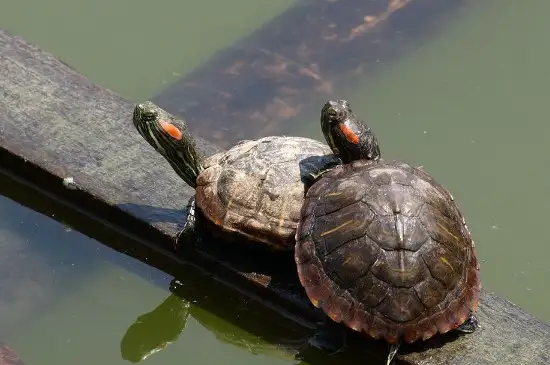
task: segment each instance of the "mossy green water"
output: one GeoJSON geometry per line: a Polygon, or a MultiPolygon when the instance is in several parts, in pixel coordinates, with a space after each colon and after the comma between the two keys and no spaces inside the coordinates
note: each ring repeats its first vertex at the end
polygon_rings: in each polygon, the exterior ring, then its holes
{"type": "MultiPolygon", "coordinates": [[[[550,152],[547,104],[549,83],[550,45],[546,40],[550,25],[545,16],[550,10],[550,1],[536,0],[527,5],[511,0],[491,0],[475,6],[406,57],[384,68],[381,73],[359,81],[357,86],[333,97],[348,97],[357,113],[370,120],[387,158],[397,158],[421,165],[452,192],[465,213],[482,261],[482,277],[485,289],[497,292],[539,317],[550,321],[548,281],[550,277],[545,229],[547,197],[550,183],[546,157],[550,152]]],[[[12,1],[0,0],[0,25],[52,52],[97,82],[135,100],[148,98],[204,61],[217,50],[244,36],[289,7],[290,1],[259,1],[221,2],[127,1],[78,3],[61,0],[46,3],[33,0],[12,1]]],[[[170,295],[167,290],[170,278],[144,264],[135,262],[74,231],[69,232],[60,224],[7,200],[0,200],[0,206],[6,217],[3,228],[20,237],[42,254],[46,252],[48,269],[54,280],[47,302],[2,338],[22,355],[27,364],[123,364],[120,342],[129,326],[141,315],[154,309],[170,295]],[[129,271],[125,262],[133,262],[129,271]]],[[[149,364],[210,364],[219,362],[263,365],[295,362],[282,356],[256,355],[220,339],[212,329],[218,328],[253,343],[262,341],[197,305],[187,320],[185,330],[173,344],[146,359],[149,364]],[[207,318],[208,326],[201,324],[207,318]]],[[[311,115],[311,122],[280,133],[320,136],[316,115],[311,115]]]]}

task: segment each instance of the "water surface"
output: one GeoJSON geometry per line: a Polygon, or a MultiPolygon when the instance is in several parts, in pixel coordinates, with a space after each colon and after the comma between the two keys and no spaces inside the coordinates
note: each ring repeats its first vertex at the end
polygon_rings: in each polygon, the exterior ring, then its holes
{"type": "MultiPolygon", "coordinates": [[[[549,251],[545,233],[550,175],[545,157],[549,155],[547,114],[550,54],[548,13],[550,2],[538,0],[526,7],[513,0],[491,0],[478,5],[409,56],[385,68],[380,74],[359,80],[358,84],[333,96],[349,98],[358,114],[366,116],[379,136],[384,155],[389,158],[397,158],[421,165],[451,191],[464,211],[482,262],[484,288],[507,298],[539,317],[550,321],[548,282],[550,278],[549,251]]],[[[12,318],[0,318],[1,339],[17,349],[28,364],[125,363],[120,350],[121,339],[138,317],[153,310],[170,297],[168,287],[173,277],[114,251],[47,216],[32,211],[5,197],[0,200],[2,246],[20,267],[13,279],[11,297],[0,304],[0,313],[12,313],[12,318]],[[18,303],[32,303],[23,308],[18,303]]],[[[237,40],[286,9],[292,1],[210,0],[198,1],[99,1],[79,3],[70,1],[0,0],[0,25],[47,49],[98,83],[134,100],[147,99],[204,61],[218,49],[237,40]]],[[[240,328],[238,314],[216,315],[200,301],[190,304],[184,332],[171,345],[146,359],[149,364],[211,363],[272,364],[297,362],[262,338],[269,334],[252,334],[240,328]]],[[[303,122],[279,133],[308,135],[320,139],[316,115],[302,117],[303,122]]],[[[0,193],[6,194],[14,188],[0,179],[0,193]]],[[[207,291],[191,296],[193,301],[208,296],[207,291]]],[[[196,278],[185,285],[209,285],[196,278]]]]}

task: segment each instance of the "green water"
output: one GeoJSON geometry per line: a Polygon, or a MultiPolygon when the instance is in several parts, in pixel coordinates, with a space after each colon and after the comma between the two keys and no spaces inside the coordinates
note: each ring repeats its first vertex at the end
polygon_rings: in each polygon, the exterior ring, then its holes
{"type": "MultiPolygon", "coordinates": [[[[27,364],[122,364],[138,350],[135,343],[149,343],[156,337],[171,343],[163,350],[146,359],[149,364],[177,364],[181,363],[204,364],[219,363],[231,359],[227,363],[256,364],[259,357],[264,364],[288,363],[293,355],[279,345],[266,341],[263,334],[252,334],[234,324],[242,315],[244,322],[259,321],[261,317],[267,326],[273,313],[260,312],[241,299],[232,299],[230,291],[207,278],[194,273],[186,273],[184,286],[189,286],[176,297],[168,293],[171,277],[141,262],[125,256],[57,222],[49,217],[30,210],[9,199],[0,196],[0,235],[2,242],[1,271],[10,257],[19,267],[10,271],[11,284],[1,283],[0,309],[10,309],[0,319],[0,333],[2,340],[15,349],[27,364]],[[139,333],[130,344],[137,348],[121,348],[123,339],[136,319],[160,306],[165,300],[172,304],[157,313],[147,327],[148,331],[139,333]],[[204,309],[218,304],[230,306],[221,317],[204,309]],[[6,298],[6,288],[13,288],[17,291],[6,298]],[[181,323],[176,323],[179,316],[186,316],[181,323]],[[154,321],[162,317],[160,324],[154,321]],[[29,293],[20,293],[19,288],[29,293]]],[[[289,321],[278,319],[272,326],[271,339],[275,330],[300,339],[305,335],[296,331],[289,321]]],[[[0,180],[0,189],[6,188],[5,180],[0,180]]]]}
{"type": "MultiPolygon", "coordinates": [[[[349,98],[358,114],[368,117],[379,136],[385,157],[404,159],[423,166],[452,192],[465,213],[482,261],[482,277],[485,288],[507,298],[540,318],[550,321],[550,292],[546,283],[550,280],[549,250],[546,241],[546,194],[550,189],[550,172],[545,168],[550,146],[545,144],[550,130],[546,123],[550,56],[550,25],[546,16],[550,11],[550,1],[532,0],[527,7],[514,0],[491,0],[475,6],[406,58],[385,68],[379,75],[360,81],[357,87],[334,96],[349,98]]],[[[11,318],[0,318],[0,339],[16,349],[28,364],[122,364],[121,341],[137,317],[154,310],[169,297],[170,276],[119,253],[53,220],[0,196],[0,238],[10,244],[11,262],[25,270],[11,283],[27,290],[14,290],[12,301],[0,302],[0,315],[10,309],[11,318]]],[[[218,49],[246,35],[288,7],[292,1],[243,0],[163,1],[152,2],[123,0],[86,2],[21,0],[0,0],[0,25],[50,51],[98,83],[136,101],[150,97],[204,61],[218,49]]],[[[183,332],[167,348],[145,359],[148,364],[260,364],[299,363],[271,342],[266,332],[254,334],[238,325],[245,316],[236,311],[222,316],[208,308],[217,304],[206,300],[210,292],[222,290],[198,276],[184,285],[205,288],[186,298],[181,315],[187,313],[183,332]]],[[[306,134],[320,138],[317,124],[280,132],[306,134]]],[[[0,193],[8,186],[0,179],[0,193]]],[[[234,308],[221,299],[219,305],[234,308]]],[[[262,321],[266,314],[251,321],[262,321]]]]}
{"type": "Polygon", "coordinates": [[[240,39],[283,11],[292,4],[293,0],[238,0],[234,1],[212,0],[158,0],[154,1],[140,0],[109,0],[87,1],[55,0],[48,1],[34,0],[0,0],[0,27],[12,31],[62,59],[94,81],[129,98],[141,99],[149,97],[208,59],[215,51],[240,39]]]}

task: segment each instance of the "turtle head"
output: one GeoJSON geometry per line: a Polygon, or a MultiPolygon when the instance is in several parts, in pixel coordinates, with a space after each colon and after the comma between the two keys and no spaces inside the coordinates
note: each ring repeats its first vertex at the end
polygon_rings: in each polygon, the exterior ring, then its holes
{"type": "Polygon", "coordinates": [[[323,134],[327,142],[334,154],[340,158],[345,163],[349,163],[353,161],[363,159],[372,160],[376,160],[380,158],[380,151],[377,138],[365,122],[357,117],[352,111],[349,102],[345,100],[331,101],[325,103],[321,112],[321,125],[323,134]]]}
{"type": "Polygon", "coordinates": [[[133,121],[134,125],[142,137],[159,153],[167,160],[175,171],[186,183],[194,188],[196,187],[196,179],[202,168],[202,160],[196,151],[194,139],[189,132],[185,121],[181,119],[176,118],[150,101],[146,101],[135,106],[133,116],[133,121]]]}

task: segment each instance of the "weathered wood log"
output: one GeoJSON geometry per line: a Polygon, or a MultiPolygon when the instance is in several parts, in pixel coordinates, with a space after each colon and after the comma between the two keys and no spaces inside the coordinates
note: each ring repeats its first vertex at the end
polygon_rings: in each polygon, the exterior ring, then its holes
{"type": "Polygon", "coordinates": [[[223,147],[228,147],[240,140],[271,134],[300,117],[317,111],[319,100],[331,99],[342,88],[349,88],[358,79],[373,75],[380,66],[385,67],[392,61],[401,58],[433,35],[460,9],[469,7],[471,0],[300,0],[290,9],[242,40],[217,53],[207,62],[166,89],[153,99],[159,106],[173,113],[186,116],[191,131],[203,136],[223,147]]]}
{"type": "MultiPolygon", "coordinates": [[[[190,248],[183,257],[176,257],[171,251],[171,244],[184,218],[187,199],[193,193],[166,164],[161,156],[152,151],[133,128],[131,121],[133,104],[110,91],[97,86],[49,54],[0,29],[0,164],[2,171],[76,212],[137,242],[174,265],[186,262],[209,272],[214,278],[247,295],[306,325],[311,325],[322,316],[311,306],[298,282],[291,258],[238,253],[219,242],[209,242],[198,248],[190,248]]],[[[482,327],[473,334],[456,338],[452,335],[438,336],[427,342],[404,348],[400,358],[410,364],[549,364],[550,325],[533,317],[501,298],[485,292],[482,296],[479,315],[482,327]]],[[[201,140],[202,153],[209,154],[216,149],[211,145],[201,140]]],[[[377,341],[362,340],[363,346],[369,347],[377,341]]],[[[125,247],[122,251],[132,251],[132,247],[125,247]]]]}

